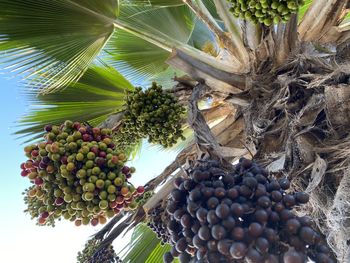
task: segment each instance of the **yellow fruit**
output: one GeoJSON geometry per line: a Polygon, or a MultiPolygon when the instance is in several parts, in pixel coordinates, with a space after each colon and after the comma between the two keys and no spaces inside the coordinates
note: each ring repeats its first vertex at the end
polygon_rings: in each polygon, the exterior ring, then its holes
{"type": "Polygon", "coordinates": [[[100,224],[104,224],[108,221],[107,220],[105,217],[101,216],[98,218],[100,224]]]}

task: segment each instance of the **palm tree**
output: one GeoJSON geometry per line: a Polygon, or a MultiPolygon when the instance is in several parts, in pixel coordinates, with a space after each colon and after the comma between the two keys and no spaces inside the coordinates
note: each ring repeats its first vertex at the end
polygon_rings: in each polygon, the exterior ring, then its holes
{"type": "MultiPolygon", "coordinates": [[[[24,75],[26,80],[26,90],[32,101],[40,105],[20,121],[24,128],[17,133],[36,138],[42,125],[51,122],[60,122],[64,119],[78,119],[113,128],[121,121],[120,111],[123,105],[123,92],[133,89],[133,85],[143,85],[155,80],[171,90],[182,101],[190,101],[189,115],[198,117],[188,122],[195,132],[196,146],[192,141],[185,145],[174,162],[167,167],[164,172],[147,185],[151,189],[162,183],[181,166],[185,164],[187,157],[197,153],[198,148],[207,150],[209,144],[212,151],[231,162],[242,156],[250,156],[267,167],[276,176],[285,175],[291,178],[295,189],[302,189],[311,194],[311,204],[305,212],[313,214],[315,222],[327,239],[339,262],[348,262],[350,253],[347,242],[349,235],[348,213],[349,161],[348,154],[350,120],[348,116],[350,74],[349,70],[350,2],[346,0],[329,0],[305,1],[297,14],[292,14],[287,23],[279,23],[269,26],[234,17],[229,10],[230,4],[225,0],[107,0],[103,1],[85,0],[38,0],[34,1],[12,0],[0,0],[0,48],[6,69],[24,75]],[[199,112],[196,102],[207,97],[214,99],[213,108],[199,112]],[[203,120],[202,114],[207,122],[218,120],[210,129],[203,120]]],[[[137,212],[148,211],[171,191],[171,179],[137,212]]],[[[133,224],[139,222],[133,217],[133,224]]],[[[181,169],[175,176],[181,175],[181,169]]]]}

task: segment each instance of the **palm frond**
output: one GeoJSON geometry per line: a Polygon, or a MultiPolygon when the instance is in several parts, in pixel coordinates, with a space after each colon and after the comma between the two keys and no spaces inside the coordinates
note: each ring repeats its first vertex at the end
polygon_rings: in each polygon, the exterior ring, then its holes
{"type": "MultiPolygon", "coordinates": [[[[157,245],[146,260],[145,263],[160,263],[164,262],[163,260],[163,256],[166,252],[170,251],[171,247],[171,246],[167,244],[162,246],[159,242],[157,245]]],[[[176,258],[171,262],[176,263],[177,263],[180,261],[176,258]]]]}
{"type": "Polygon", "coordinates": [[[306,12],[310,6],[312,4],[313,0],[306,0],[304,4],[304,5],[301,6],[299,10],[298,16],[298,20],[301,21],[304,16],[306,12]]]}
{"type": "Polygon", "coordinates": [[[44,125],[49,124],[59,124],[68,119],[75,121],[87,121],[92,124],[96,125],[103,121],[109,114],[120,111],[124,103],[125,92],[135,89],[118,71],[111,67],[101,66],[94,65],[88,69],[81,79],[76,83],[72,83],[65,89],[59,92],[43,95],[36,96],[35,91],[26,91],[29,101],[33,106],[28,114],[19,121],[19,130],[15,133],[24,137],[30,137],[29,140],[39,138],[44,125]]]}
{"type": "MultiPolygon", "coordinates": [[[[134,228],[132,236],[130,241],[124,248],[119,251],[118,255],[121,256],[123,263],[163,263],[163,254],[171,249],[171,246],[167,244],[161,246],[161,243],[154,232],[148,227],[144,223],[140,223],[134,228]]],[[[176,258],[173,262],[177,263],[179,262],[176,258]]]]}
{"type": "Polygon", "coordinates": [[[1,0],[0,5],[0,51],[2,51],[2,62],[8,70],[25,75],[31,82],[31,86],[42,92],[48,93],[62,89],[79,79],[104,46],[114,31],[113,22],[118,11],[118,1],[112,0],[99,1],[91,0],[1,0]]]}
{"type": "Polygon", "coordinates": [[[130,242],[118,253],[121,257],[123,262],[126,263],[130,262],[135,263],[144,263],[145,261],[160,242],[157,238],[155,234],[146,225],[141,223],[137,225],[134,229],[130,242]]]}
{"type": "Polygon", "coordinates": [[[135,5],[140,6],[158,6],[162,7],[177,6],[184,5],[184,2],[181,0],[128,0],[122,3],[123,4],[135,5]]]}
{"type": "MultiPolygon", "coordinates": [[[[155,76],[169,68],[165,61],[169,56],[169,52],[130,33],[121,30],[117,30],[112,37],[104,49],[107,53],[106,60],[112,65],[117,68],[120,72],[134,83],[143,83],[151,77],[155,76]]],[[[126,24],[131,25],[134,29],[149,33],[167,39],[172,39],[179,43],[187,43],[192,33],[196,20],[195,16],[192,13],[186,6],[166,7],[162,8],[147,6],[137,6],[121,5],[120,15],[117,19],[126,24]]]]}

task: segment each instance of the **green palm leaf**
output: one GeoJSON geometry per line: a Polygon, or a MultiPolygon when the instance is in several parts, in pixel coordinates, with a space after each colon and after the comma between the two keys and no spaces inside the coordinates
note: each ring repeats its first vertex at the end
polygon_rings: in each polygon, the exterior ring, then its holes
{"type": "MultiPolygon", "coordinates": [[[[160,243],[160,241],[152,230],[143,223],[139,223],[134,229],[130,242],[118,253],[121,257],[124,263],[163,263],[163,254],[168,251],[172,248],[167,244],[163,246],[160,243]]],[[[178,263],[178,259],[173,262],[178,263]]]]}
{"type": "Polygon", "coordinates": [[[26,75],[31,81],[31,86],[36,88],[45,93],[59,90],[79,79],[103,47],[112,34],[114,29],[113,22],[118,11],[118,1],[114,0],[97,1],[93,0],[1,0],[0,5],[0,51],[4,51],[2,61],[11,70],[26,75]]]}
{"type": "Polygon", "coordinates": [[[165,62],[170,53],[160,48],[125,31],[117,31],[105,48],[109,55],[106,58],[107,62],[116,68],[127,78],[138,85],[140,85],[147,79],[165,70],[169,67],[165,62]]]}
{"type": "Polygon", "coordinates": [[[301,20],[304,16],[306,12],[312,3],[313,0],[306,0],[304,4],[304,5],[301,6],[299,10],[298,17],[299,15],[299,21],[301,21],[301,20]]]}
{"type": "Polygon", "coordinates": [[[155,234],[146,225],[141,223],[137,225],[134,229],[131,240],[125,248],[124,248],[118,253],[121,257],[124,263],[144,263],[146,258],[150,255],[160,242],[157,238],[155,234]]]}
{"type": "MultiPolygon", "coordinates": [[[[165,62],[171,53],[153,44],[141,39],[134,35],[124,31],[117,30],[114,34],[104,50],[108,53],[106,59],[109,63],[117,68],[122,74],[135,83],[145,83],[145,80],[155,76],[169,68],[165,62]]],[[[124,23],[132,25],[135,29],[165,38],[174,40],[180,43],[187,43],[191,35],[196,22],[196,18],[189,9],[185,6],[158,8],[147,6],[131,6],[121,5],[120,16],[117,18],[124,23]]]]}
{"type": "Polygon", "coordinates": [[[162,7],[171,6],[175,6],[184,5],[184,2],[181,0],[127,0],[129,1],[125,1],[125,2],[136,5],[140,6],[145,5],[161,6],[162,7]]]}
{"type": "Polygon", "coordinates": [[[35,105],[29,113],[19,121],[20,130],[15,133],[24,137],[31,136],[30,139],[40,137],[44,125],[49,124],[59,124],[68,119],[79,121],[87,121],[91,124],[95,125],[103,121],[110,114],[119,111],[124,104],[124,96],[126,91],[131,91],[135,88],[117,71],[111,67],[95,65],[89,68],[80,80],[76,83],[70,85],[62,91],[44,95],[38,95],[33,91],[27,91],[29,102],[33,105],[35,105]]]}

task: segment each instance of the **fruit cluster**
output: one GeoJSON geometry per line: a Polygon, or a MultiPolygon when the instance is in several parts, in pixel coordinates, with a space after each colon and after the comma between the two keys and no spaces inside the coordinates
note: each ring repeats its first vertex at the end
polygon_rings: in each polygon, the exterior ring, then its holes
{"type": "Polygon", "coordinates": [[[167,222],[169,221],[170,217],[168,213],[166,213],[165,209],[160,202],[156,207],[149,211],[149,220],[147,224],[157,236],[157,238],[161,240],[161,244],[167,243],[171,243],[169,231],[167,229],[167,222]]]}
{"type": "Polygon", "coordinates": [[[290,19],[291,15],[298,12],[299,7],[303,4],[304,0],[226,0],[231,3],[230,11],[235,15],[233,16],[252,21],[255,23],[259,23],[264,24],[268,26],[272,25],[273,23],[286,22],[290,19]]]}
{"type": "MultiPolygon", "coordinates": [[[[30,186],[29,188],[25,190],[22,194],[24,195],[24,201],[27,207],[24,211],[25,213],[29,213],[31,217],[31,219],[36,219],[42,217],[40,221],[41,223],[45,218],[45,225],[48,226],[55,226],[55,219],[56,219],[60,220],[60,216],[54,214],[53,216],[49,217],[48,216],[47,207],[41,198],[37,198],[36,193],[39,197],[42,195],[41,190],[37,190],[35,186],[30,186]]],[[[40,225],[39,221],[37,225],[40,225]]]]}
{"type": "Polygon", "coordinates": [[[185,112],[185,108],[178,103],[177,99],[168,92],[163,90],[161,86],[159,86],[155,83],[153,83],[152,87],[144,91],[140,88],[136,88],[134,92],[127,95],[126,102],[127,100],[123,125],[120,130],[120,136],[118,136],[118,144],[126,146],[134,143],[142,138],[148,138],[150,143],[159,144],[165,147],[170,147],[177,142],[179,138],[185,139],[182,134],[181,121],[185,112]]]}
{"type": "Polygon", "coordinates": [[[80,263],[120,263],[122,262],[118,256],[116,254],[112,245],[111,245],[104,247],[97,251],[101,242],[100,240],[93,238],[88,241],[85,245],[84,249],[80,252],[78,252],[77,258],[77,262],[80,263]]]}
{"type": "Polygon", "coordinates": [[[163,256],[164,262],[172,262],[175,257],[179,257],[180,262],[224,262],[269,262],[300,263],[307,262],[309,258],[317,262],[334,262],[331,257],[331,253],[321,235],[313,229],[311,219],[307,217],[300,217],[293,213],[293,207],[307,203],[309,199],[308,195],[302,192],[291,193],[286,191],[290,186],[290,182],[284,178],[276,180],[268,176],[268,172],[250,160],[242,158],[233,171],[227,172],[220,167],[217,161],[198,161],[192,169],[188,171],[190,176],[188,179],[177,178],[175,182],[175,189],[171,192],[166,209],[171,219],[167,220],[166,235],[170,237],[173,248],[163,256]]]}
{"type": "Polygon", "coordinates": [[[149,199],[153,196],[154,192],[151,190],[144,192],[143,194],[137,197],[136,197],[135,201],[137,202],[138,206],[139,207],[143,206],[148,200],[149,199]]]}
{"type": "Polygon", "coordinates": [[[76,122],[67,121],[60,126],[46,125],[45,130],[44,141],[24,148],[26,156],[30,159],[20,165],[22,169],[21,175],[27,178],[35,185],[26,190],[25,202],[28,206],[27,210],[32,217],[36,217],[41,225],[52,224],[53,219],[65,218],[63,219],[74,221],[77,226],[90,224],[106,223],[106,218],[112,217],[123,209],[134,209],[137,205],[134,198],[143,193],[143,186],[136,189],[128,180],[136,169],[125,166],[126,158],[124,153],[117,150],[111,138],[111,130],[95,128],[76,122]]]}

